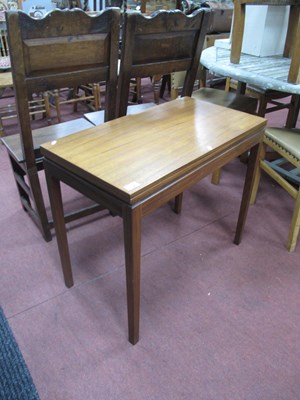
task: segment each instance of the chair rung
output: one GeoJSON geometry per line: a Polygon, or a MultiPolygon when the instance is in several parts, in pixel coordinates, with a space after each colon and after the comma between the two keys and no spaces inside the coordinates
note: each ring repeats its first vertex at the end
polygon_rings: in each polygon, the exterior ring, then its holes
{"type": "Polygon", "coordinates": [[[271,161],[268,162],[273,164],[272,165],[282,166],[283,165],[289,164],[289,161],[284,158],[278,158],[278,159],[271,161]]]}
{"type": "Polygon", "coordinates": [[[290,106],[286,104],[281,104],[281,105],[277,102],[270,102],[268,103],[276,104],[278,104],[272,107],[269,107],[265,109],[265,113],[268,113],[281,110],[284,109],[290,108],[290,106]]]}
{"type": "MultiPolygon", "coordinates": [[[[29,115],[46,114],[45,103],[43,99],[35,99],[37,100],[32,100],[28,102],[29,104],[29,115]]],[[[8,104],[8,105],[0,107],[0,118],[3,120],[15,118],[17,117],[17,113],[16,106],[15,104],[8,104]]]]}
{"type": "Polygon", "coordinates": [[[298,192],[295,188],[274,169],[270,166],[268,162],[264,160],[260,162],[260,167],[269,175],[281,186],[290,194],[290,196],[296,199],[298,192]]]}
{"type": "Polygon", "coordinates": [[[29,197],[33,197],[32,196],[30,188],[21,176],[16,172],[14,172],[14,176],[16,181],[18,184],[24,191],[29,197]]]}
{"type": "Polygon", "coordinates": [[[28,201],[22,196],[20,196],[21,202],[23,206],[26,210],[33,221],[40,230],[41,230],[41,224],[40,219],[37,214],[35,210],[32,207],[28,201]]]}
{"type": "Polygon", "coordinates": [[[71,104],[75,102],[79,102],[83,101],[81,102],[88,100],[93,100],[94,98],[94,96],[89,96],[87,97],[78,97],[66,100],[64,100],[60,101],[60,104],[71,104]]]}
{"type": "Polygon", "coordinates": [[[282,159],[271,161],[265,161],[270,167],[271,168],[276,171],[281,175],[285,177],[288,180],[297,185],[300,185],[300,169],[298,168],[294,168],[290,170],[288,170],[284,168],[281,166],[289,164],[289,162],[283,158],[284,159],[280,158],[282,159]]]}
{"type": "Polygon", "coordinates": [[[94,204],[90,206],[83,208],[79,210],[68,213],[65,216],[65,222],[70,222],[83,217],[88,216],[97,212],[99,212],[105,210],[106,208],[98,204],[94,204]]]}

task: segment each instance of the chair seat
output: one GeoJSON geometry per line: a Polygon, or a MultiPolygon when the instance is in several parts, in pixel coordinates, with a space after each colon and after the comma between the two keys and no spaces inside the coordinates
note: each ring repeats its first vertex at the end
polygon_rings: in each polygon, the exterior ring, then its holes
{"type": "MultiPolygon", "coordinates": [[[[60,138],[80,131],[94,126],[84,118],[80,118],[75,120],[70,121],[37,129],[32,132],[33,136],[34,149],[37,158],[41,157],[40,152],[40,148],[41,144],[55,140],[60,138]]],[[[16,134],[0,138],[2,142],[5,145],[8,151],[15,160],[20,163],[25,161],[22,149],[21,143],[20,134],[16,134]]]]}
{"type": "Polygon", "coordinates": [[[209,88],[202,88],[193,92],[192,97],[218,105],[226,107],[240,111],[247,112],[253,115],[256,111],[258,102],[256,98],[251,97],[221,90],[209,88]]]}
{"type": "MultiPolygon", "coordinates": [[[[91,123],[96,126],[101,124],[104,123],[104,110],[99,110],[101,111],[97,111],[84,114],[84,118],[91,123]]],[[[139,113],[149,108],[156,106],[156,104],[154,103],[146,103],[144,104],[132,105],[128,106],[127,111],[127,115],[130,115],[139,113]]]]}
{"type": "Polygon", "coordinates": [[[287,151],[300,162],[300,129],[296,129],[272,128],[266,128],[265,133],[266,137],[276,143],[286,151],[287,151]]]}

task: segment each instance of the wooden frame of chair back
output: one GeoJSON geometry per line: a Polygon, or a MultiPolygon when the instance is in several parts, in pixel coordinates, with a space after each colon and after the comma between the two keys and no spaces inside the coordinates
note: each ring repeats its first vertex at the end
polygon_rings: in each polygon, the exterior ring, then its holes
{"type": "Polygon", "coordinates": [[[125,13],[124,18],[121,59],[121,63],[118,84],[118,102],[117,115],[120,116],[126,115],[130,82],[131,78],[140,78],[157,75],[163,75],[177,71],[187,71],[183,89],[182,96],[191,96],[202,50],[208,23],[210,10],[206,9],[201,9],[188,16],[178,10],[163,11],[159,11],[148,17],[136,12],[125,13]]]}

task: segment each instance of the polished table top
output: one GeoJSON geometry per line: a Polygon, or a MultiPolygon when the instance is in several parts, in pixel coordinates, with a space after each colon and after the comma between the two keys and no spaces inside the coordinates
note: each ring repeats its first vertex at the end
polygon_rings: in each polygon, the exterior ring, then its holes
{"type": "Polygon", "coordinates": [[[53,143],[47,143],[42,146],[42,153],[48,158],[59,163],[80,176],[87,179],[99,187],[111,192],[119,198],[128,203],[133,204],[177,178],[179,174],[194,169],[195,165],[203,163],[205,157],[211,157],[235,142],[241,141],[253,130],[264,126],[265,120],[261,118],[186,97],[175,100],[155,107],[137,115],[129,115],[61,139],[53,143]]]}
{"type": "Polygon", "coordinates": [[[201,64],[205,66],[207,69],[217,74],[235,79],[235,80],[259,87],[263,89],[270,89],[293,94],[300,94],[300,84],[287,83],[287,79],[291,61],[289,58],[285,58],[280,56],[260,57],[245,54],[241,54],[240,64],[234,64],[230,62],[230,50],[213,46],[202,51],[201,64]]]}

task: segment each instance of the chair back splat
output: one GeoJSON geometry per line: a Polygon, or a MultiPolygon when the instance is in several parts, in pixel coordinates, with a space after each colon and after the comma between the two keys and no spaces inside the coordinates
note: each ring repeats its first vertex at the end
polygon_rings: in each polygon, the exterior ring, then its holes
{"type": "Polygon", "coordinates": [[[20,175],[16,181],[23,207],[27,210],[40,229],[45,239],[50,241],[51,237],[49,228],[53,225],[47,219],[37,171],[43,167],[39,149],[41,144],[83,129],[79,122],[71,121],[68,129],[68,121],[60,125],[64,127],[59,131],[59,124],[32,131],[30,119],[28,102],[33,94],[55,89],[78,86],[91,82],[105,81],[107,85],[105,107],[105,121],[115,118],[116,102],[118,47],[120,20],[120,9],[112,8],[92,17],[80,10],[55,10],[47,14],[43,19],[37,20],[30,17],[22,11],[9,11],[6,15],[13,79],[18,115],[20,134],[6,137],[1,140],[7,148],[14,170],[14,175],[20,175]],[[30,185],[26,185],[24,175],[26,174],[30,185]]]}
{"type": "Polygon", "coordinates": [[[22,12],[7,12],[7,24],[11,53],[11,59],[14,85],[16,93],[22,137],[28,130],[29,120],[27,107],[24,98],[33,93],[66,87],[72,87],[80,83],[104,81],[108,81],[108,88],[107,93],[108,99],[105,103],[106,120],[114,118],[115,111],[111,97],[116,95],[117,68],[111,62],[116,63],[118,51],[118,30],[119,10],[112,9],[96,17],[91,17],[79,10],[55,10],[42,19],[38,20],[33,19],[22,12]]]}
{"type": "Polygon", "coordinates": [[[120,72],[118,83],[118,107],[117,112],[118,116],[122,116],[126,115],[130,82],[131,78],[140,78],[157,75],[163,75],[178,71],[187,71],[183,89],[182,96],[191,96],[207,29],[210,11],[207,9],[201,9],[188,16],[178,10],[164,11],[159,11],[149,16],[144,16],[137,12],[125,13],[124,18],[120,72]]]}

